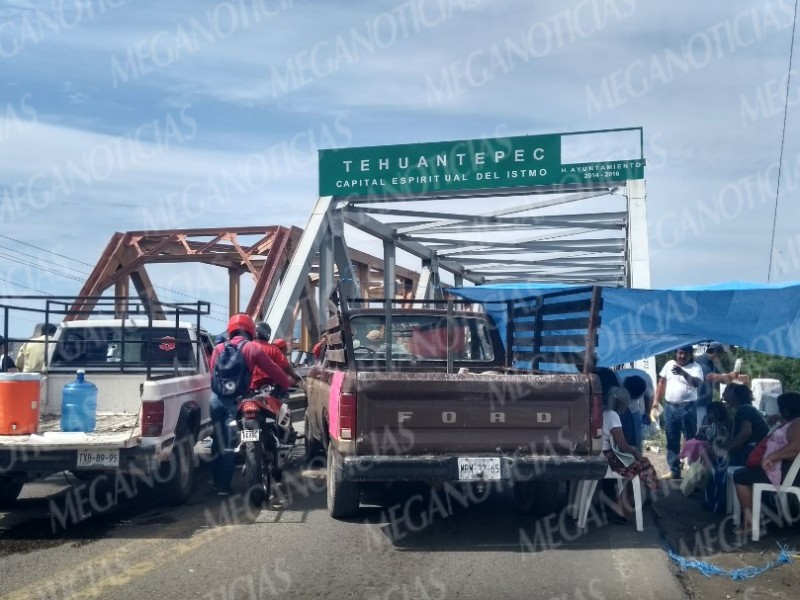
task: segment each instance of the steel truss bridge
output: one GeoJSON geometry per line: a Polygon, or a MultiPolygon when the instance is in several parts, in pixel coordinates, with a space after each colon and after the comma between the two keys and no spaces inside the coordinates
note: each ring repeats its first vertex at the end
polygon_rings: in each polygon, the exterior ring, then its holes
{"type": "MultiPolygon", "coordinates": [[[[625,170],[630,161],[552,165],[563,173],[599,172],[601,177],[567,176],[545,185],[493,185],[489,183],[465,189],[373,189],[360,193],[323,193],[324,179],[333,187],[337,180],[330,173],[328,157],[321,153],[320,193],[305,228],[272,226],[115,233],[83,288],[80,296],[96,296],[113,287],[115,297],[128,297],[132,283],[139,298],[149,303],[156,316],[161,312],[157,294],[145,268],[150,263],[199,262],[227,269],[229,313],[241,310],[270,323],[276,336],[289,338],[300,315],[304,325],[304,348],[315,341],[324,325],[326,311],[321,310],[338,280],[349,279],[364,298],[439,299],[448,285],[530,282],[605,285],[650,288],[650,279],[642,128],[556,134],[559,145],[568,140],[622,133],[639,137],[638,170],[625,170]],[[382,257],[373,256],[347,245],[354,231],[382,245],[382,257]],[[242,306],[240,278],[246,273],[256,284],[246,306],[242,306]],[[406,263],[416,261],[416,269],[398,266],[398,252],[406,263]]],[[[555,136],[510,137],[511,141],[547,149],[555,136]]],[[[347,150],[376,152],[401,150],[409,154],[415,148],[402,146],[347,150]]],[[[387,163],[363,157],[361,166],[387,163]]],[[[495,145],[495,160],[504,159],[495,145]]],[[[499,169],[492,171],[499,178],[504,173],[499,169]]],[[[350,157],[348,168],[359,161],[350,157]]]]}

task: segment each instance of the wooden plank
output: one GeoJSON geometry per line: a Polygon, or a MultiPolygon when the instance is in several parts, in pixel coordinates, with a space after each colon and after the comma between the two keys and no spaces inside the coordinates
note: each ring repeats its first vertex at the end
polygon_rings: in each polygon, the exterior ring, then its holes
{"type": "Polygon", "coordinates": [[[534,347],[535,339],[533,336],[523,336],[515,335],[513,339],[513,346],[518,347],[534,347]]]}
{"type": "Polygon", "coordinates": [[[517,321],[513,322],[513,333],[534,332],[536,329],[536,321],[532,319],[531,320],[517,321]]]}
{"type": "Polygon", "coordinates": [[[598,330],[600,323],[600,313],[603,303],[603,299],[601,295],[601,287],[595,286],[592,291],[592,307],[590,312],[589,327],[589,332],[596,334],[591,336],[586,349],[586,355],[587,359],[583,365],[583,371],[587,374],[592,373],[596,359],[596,353],[598,334],[598,330]]]}
{"type": "Polygon", "coordinates": [[[587,335],[547,335],[540,338],[539,347],[556,346],[577,346],[583,349],[587,343],[587,335]]]}
{"type": "Polygon", "coordinates": [[[333,330],[340,329],[341,325],[340,320],[338,314],[332,316],[327,319],[326,324],[326,331],[330,332],[333,330]]]}
{"type": "Polygon", "coordinates": [[[341,363],[343,364],[346,363],[346,350],[327,349],[325,353],[325,360],[332,362],[341,363]]]}
{"type": "Polygon", "coordinates": [[[558,347],[567,346],[579,348],[583,350],[586,346],[586,335],[544,335],[537,338],[530,336],[524,336],[514,335],[514,346],[533,346],[535,340],[537,348],[552,346],[558,347]]]}
{"type": "Polygon", "coordinates": [[[328,334],[327,339],[327,344],[330,346],[334,346],[343,344],[343,335],[341,330],[337,330],[328,334]]]}
{"type": "Polygon", "coordinates": [[[532,352],[521,351],[515,353],[519,361],[531,362],[537,365],[543,363],[549,363],[583,365],[585,361],[585,352],[540,352],[535,354],[532,352]]]}
{"type": "Polygon", "coordinates": [[[578,317],[576,318],[568,318],[543,320],[541,328],[542,331],[564,330],[586,330],[589,324],[589,319],[587,318],[578,317]]]}
{"type": "Polygon", "coordinates": [[[541,310],[541,315],[555,315],[573,313],[589,312],[592,307],[592,303],[591,299],[587,299],[583,300],[579,300],[555,303],[543,306],[541,310]]]}
{"type": "Polygon", "coordinates": [[[514,307],[512,313],[514,321],[521,318],[531,317],[535,316],[542,306],[538,303],[533,305],[525,305],[514,307]]]}

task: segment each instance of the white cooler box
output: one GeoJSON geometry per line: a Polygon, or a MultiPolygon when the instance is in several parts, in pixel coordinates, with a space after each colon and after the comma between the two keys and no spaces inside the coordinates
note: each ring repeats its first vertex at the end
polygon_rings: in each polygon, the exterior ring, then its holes
{"type": "Polygon", "coordinates": [[[782,385],[780,381],[776,379],[753,379],[751,383],[754,400],[754,406],[768,416],[778,413],[777,398],[782,392],[782,385]]]}

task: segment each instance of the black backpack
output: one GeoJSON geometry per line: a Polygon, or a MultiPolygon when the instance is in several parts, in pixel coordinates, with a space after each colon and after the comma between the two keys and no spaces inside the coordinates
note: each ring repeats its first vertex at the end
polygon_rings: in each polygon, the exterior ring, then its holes
{"type": "Polygon", "coordinates": [[[217,358],[211,380],[211,389],[220,399],[233,400],[244,395],[248,392],[251,381],[251,374],[242,350],[248,340],[243,340],[238,345],[228,342],[217,358]]]}

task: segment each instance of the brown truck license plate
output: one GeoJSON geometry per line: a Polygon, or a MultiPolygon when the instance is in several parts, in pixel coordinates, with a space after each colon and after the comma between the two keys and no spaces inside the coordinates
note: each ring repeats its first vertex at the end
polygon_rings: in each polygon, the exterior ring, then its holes
{"type": "Polygon", "coordinates": [[[497,480],[501,480],[501,466],[500,459],[496,457],[491,457],[481,458],[458,458],[459,481],[476,481],[497,480]]]}

